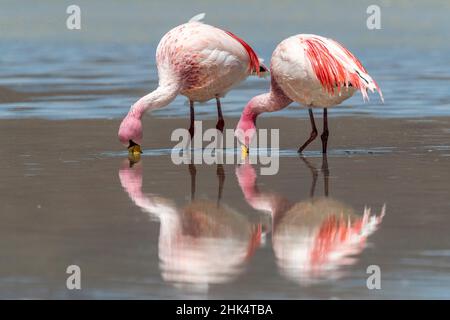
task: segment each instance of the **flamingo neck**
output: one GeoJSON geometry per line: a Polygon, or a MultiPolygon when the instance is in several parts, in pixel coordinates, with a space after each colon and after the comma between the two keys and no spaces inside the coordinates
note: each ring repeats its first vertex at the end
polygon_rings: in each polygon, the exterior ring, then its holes
{"type": "Polygon", "coordinates": [[[155,109],[161,108],[165,106],[171,102],[177,96],[178,92],[177,86],[163,86],[159,85],[157,89],[139,99],[136,103],[133,104],[128,114],[128,115],[136,118],[141,119],[143,115],[146,111],[151,111],[155,109]]]}
{"type": "Polygon", "coordinates": [[[240,166],[236,172],[238,183],[248,204],[252,206],[253,208],[270,213],[273,223],[272,225],[276,225],[278,221],[292,206],[288,200],[282,196],[275,193],[265,193],[260,191],[256,182],[257,176],[253,167],[247,162],[240,166]]]}
{"type": "Polygon", "coordinates": [[[264,112],[272,112],[277,111],[284,108],[289,105],[292,101],[287,97],[278,85],[273,79],[270,92],[256,96],[250,100],[244,109],[241,118],[242,120],[247,121],[251,120],[251,121],[255,122],[258,115],[264,112]]]}

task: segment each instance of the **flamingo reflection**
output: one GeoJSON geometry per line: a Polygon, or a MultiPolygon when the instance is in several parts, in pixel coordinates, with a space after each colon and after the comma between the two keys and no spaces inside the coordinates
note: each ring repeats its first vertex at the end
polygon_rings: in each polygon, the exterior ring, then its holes
{"type": "Polygon", "coordinates": [[[328,197],[329,172],[326,155],[323,158],[322,171],[324,178],[324,196],[315,198],[314,193],[319,171],[309,162],[305,158],[301,158],[311,171],[313,177],[309,199],[295,203],[291,202],[280,194],[260,191],[256,182],[257,177],[254,169],[250,164],[246,163],[235,169],[239,184],[247,202],[255,209],[269,213],[272,218],[272,245],[280,272],[289,279],[301,284],[308,284],[323,280],[341,278],[344,274],[343,267],[356,263],[356,256],[362,252],[366,245],[367,237],[375,232],[381,223],[385,212],[384,205],[379,216],[371,214],[370,208],[365,207],[362,215],[357,215],[353,209],[339,201],[328,197]]]}
{"type": "Polygon", "coordinates": [[[164,280],[179,285],[205,289],[211,284],[218,284],[232,281],[243,269],[247,260],[252,256],[254,251],[259,245],[261,233],[261,228],[250,223],[248,219],[231,208],[221,203],[225,175],[222,165],[217,166],[217,175],[219,184],[217,201],[195,198],[196,182],[196,169],[194,165],[189,165],[189,170],[191,182],[191,201],[183,207],[179,207],[172,201],[157,195],[145,194],[141,191],[143,178],[142,162],[136,163],[131,167],[127,160],[118,172],[122,186],[134,203],[153,218],[160,221],[160,230],[158,246],[161,273],[164,280]]]}

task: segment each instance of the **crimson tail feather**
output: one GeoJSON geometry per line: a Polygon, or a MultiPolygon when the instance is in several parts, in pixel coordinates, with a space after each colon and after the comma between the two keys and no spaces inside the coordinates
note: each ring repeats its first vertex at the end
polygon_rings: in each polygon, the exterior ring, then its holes
{"type": "Polygon", "coordinates": [[[241,44],[247,52],[250,61],[249,65],[249,69],[250,71],[255,73],[259,76],[261,71],[260,70],[260,63],[257,55],[248,43],[247,43],[242,39],[237,36],[231,32],[225,30],[226,33],[241,43],[241,44]]]}
{"type": "Polygon", "coordinates": [[[322,86],[330,95],[339,94],[344,86],[347,88],[351,86],[361,91],[364,100],[368,100],[367,89],[372,92],[377,91],[383,101],[382,93],[377,83],[371,78],[362,64],[350,51],[336,41],[330,40],[341,50],[329,49],[326,42],[319,38],[309,38],[302,40],[306,46],[306,54],[316,75],[322,86]]]}

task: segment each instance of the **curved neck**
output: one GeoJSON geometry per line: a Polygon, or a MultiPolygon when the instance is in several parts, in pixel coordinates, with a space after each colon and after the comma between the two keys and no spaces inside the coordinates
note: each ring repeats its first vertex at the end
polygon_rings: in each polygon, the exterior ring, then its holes
{"type": "Polygon", "coordinates": [[[236,171],[238,182],[245,199],[250,206],[257,210],[270,213],[273,221],[273,227],[277,226],[278,222],[281,218],[292,206],[289,200],[283,196],[273,192],[261,192],[258,188],[256,181],[257,178],[256,173],[252,165],[247,162],[239,167],[236,171]]]}
{"type": "Polygon", "coordinates": [[[243,120],[250,120],[255,121],[258,115],[264,112],[272,112],[277,111],[284,108],[289,105],[293,101],[287,97],[272,77],[271,86],[270,92],[256,96],[250,100],[244,109],[241,118],[243,120]]]}
{"type": "Polygon", "coordinates": [[[174,100],[178,93],[178,86],[163,86],[159,85],[157,89],[141,98],[135,103],[131,107],[128,114],[137,118],[141,119],[143,115],[147,110],[151,111],[155,109],[161,108],[167,105],[173,100],[174,100]]]}

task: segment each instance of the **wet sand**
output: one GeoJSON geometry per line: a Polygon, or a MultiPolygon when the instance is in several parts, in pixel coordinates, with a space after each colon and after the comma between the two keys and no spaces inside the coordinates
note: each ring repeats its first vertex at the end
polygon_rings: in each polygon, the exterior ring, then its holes
{"type": "MultiPolygon", "coordinates": [[[[0,120],[2,148],[0,174],[2,181],[0,188],[0,250],[2,257],[0,268],[0,298],[264,298],[450,298],[449,262],[450,230],[450,118],[445,117],[407,120],[352,117],[330,118],[328,196],[353,211],[354,217],[363,215],[365,205],[378,215],[386,203],[385,215],[377,230],[373,231],[363,245],[320,275],[308,275],[284,263],[279,254],[283,242],[269,214],[257,208],[238,180],[235,165],[223,165],[223,172],[214,165],[174,166],[168,155],[156,156],[144,155],[138,164],[129,169],[126,156],[109,156],[124,149],[115,139],[119,120],[82,120],[60,121],[36,120],[0,120]],[[82,270],[82,291],[68,291],[65,286],[67,265],[78,264],[82,270]],[[382,290],[368,290],[366,286],[366,267],[373,264],[379,265],[382,272],[382,290]],[[178,230],[157,207],[172,212],[182,227],[178,230]],[[195,266],[186,254],[191,251],[202,254],[195,266]],[[183,247],[173,242],[179,232],[186,238],[183,247]],[[208,257],[224,261],[218,265],[204,265],[208,257]],[[208,239],[208,235],[217,240],[208,246],[197,239],[208,239]],[[211,272],[206,280],[206,273],[192,274],[203,268],[211,272]],[[221,192],[220,210],[213,210],[221,192]]],[[[305,155],[307,162],[297,157],[281,157],[279,174],[272,176],[258,176],[250,191],[258,190],[259,199],[282,199],[275,204],[290,207],[309,199],[315,174],[317,181],[314,191],[315,198],[323,196],[326,172],[322,172],[319,140],[310,146],[305,155]]],[[[280,148],[295,150],[310,133],[307,119],[263,118],[258,120],[259,128],[280,128],[280,148]]],[[[174,128],[187,128],[187,120],[146,117],[144,124],[144,150],[171,148],[170,134],[174,128]]],[[[226,119],[226,128],[234,127],[238,119],[226,119]]],[[[216,121],[206,120],[203,127],[213,128],[216,121]]]]}

